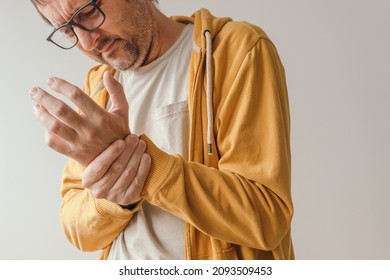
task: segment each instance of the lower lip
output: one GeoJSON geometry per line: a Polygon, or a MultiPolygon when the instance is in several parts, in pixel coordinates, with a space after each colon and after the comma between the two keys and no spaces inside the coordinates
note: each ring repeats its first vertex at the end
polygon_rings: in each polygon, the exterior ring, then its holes
{"type": "Polygon", "coordinates": [[[112,41],[108,47],[109,48],[107,48],[101,53],[107,53],[111,52],[113,48],[116,43],[116,40],[115,40],[113,41],[112,41]]]}

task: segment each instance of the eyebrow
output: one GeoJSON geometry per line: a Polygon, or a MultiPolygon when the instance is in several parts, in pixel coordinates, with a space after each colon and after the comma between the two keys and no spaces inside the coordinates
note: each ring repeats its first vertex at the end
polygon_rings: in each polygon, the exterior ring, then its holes
{"type": "MultiPolygon", "coordinates": [[[[67,23],[68,21],[69,23],[70,18],[72,18],[76,12],[84,6],[93,1],[89,0],[87,0],[86,2],[75,9],[74,10],[70,15],[68,20],[65,22],[60,25],[67,23]]],[[[98,1],[95,1],[95,3],[96,5],[98,1]]]]}
{"type": "MultiPolygon", "coordinates": [[[[66,21],[59,24],[55,25],[52,24],[52,25],[55,29],[57,27],[65,24],[68,23],[75,13],[82,7],[88,3],[92,1],[90,0],[86,1],[86,2],[75,9],[74,10],[70,15],[66,21]]],[[[38,0],[40,1],[42,0],[38,0]]]]}

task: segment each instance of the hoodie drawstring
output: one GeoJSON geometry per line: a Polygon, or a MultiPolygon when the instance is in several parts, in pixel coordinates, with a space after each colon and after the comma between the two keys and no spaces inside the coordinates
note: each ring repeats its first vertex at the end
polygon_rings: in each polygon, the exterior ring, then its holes
{"type": "Polygon", "coordinates": [[[210,31],[206,30],[204,34],[206,41],[206,98],[207,120],[207,139],[208,155],[212,155],[212,149],[213,127],[213,99],[213,84],[212,61],[212,39],[210,31]]]}

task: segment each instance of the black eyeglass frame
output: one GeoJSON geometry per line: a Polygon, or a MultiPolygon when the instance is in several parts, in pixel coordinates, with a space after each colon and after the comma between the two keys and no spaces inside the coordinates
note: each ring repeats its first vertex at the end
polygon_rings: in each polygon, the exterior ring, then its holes
{"type": "Polygon", "coordinates": [[[79,39],[77,35],[73,29],[73,26],[76,26],[81,29],[87,31],[91,32],[96,30],[105,22],[106,16],[102,10],[96,4],[97,0],[91,0],[91,1],[85,4],[76,11],[67,22],[55,28],[47,38],[46,40],[50,42],[63,49],[67,50],[72,48],[77,45],[79,39]],[[101,23],[95,28],[91,29],[85,27],[85,26],[81,25],[74,21],[74,18],[84,9],[91,5],[94,6],[97,10],[103,17],[103,19],[101,23]],[[54,41],[53,42],[52,38],[56,32],[60,29],[64,28],[64,27],[68,28],[74,35],[76,39],[75,43],[70,47],[64,47],[58,44],[54,41]]]}

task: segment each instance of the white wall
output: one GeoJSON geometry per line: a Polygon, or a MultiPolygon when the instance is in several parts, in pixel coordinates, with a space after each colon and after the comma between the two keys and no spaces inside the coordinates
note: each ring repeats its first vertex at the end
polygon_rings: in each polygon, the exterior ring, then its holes
{"type": "MultiPolygon", "coordinates": [[[[180,14],[189,15],[201,7],[207,7],[216,15],[249,21],[262,27],[276,44],[286,69],[289,89],[292,123],[293,191],[295,206],[293,235],[297,259],[389,259],[390,213],[390,125],[390,54],[390,19],[387,14],[390,9],[390,2],[386,0],[365,1],[361,0],[297,0],[293,1],[269,0],[216,1],[160,0],[162,10],[169,15],[180,14]]],[[[0,259],[95,259],[98,253],[80,253],[65,240],[59,221],[60,196],[59,192],[60,176],[65,159],[45,146],[42,128],[33,117],[32,110],[33,103],[28,96],[28,90],[35,85],[43,86],[48,76],[57,75],[81,86],[85,71],[94,64],[75,50],[63,51],[50,45],[45,39],[50,29],[42,22],[29,1],[7,1],[1,6],[0,17],[2,32],[0,47],[0,73],[2,106],[0,122],[0,220],[2,224],[0,232],[0,259]]]]}

